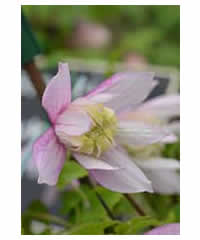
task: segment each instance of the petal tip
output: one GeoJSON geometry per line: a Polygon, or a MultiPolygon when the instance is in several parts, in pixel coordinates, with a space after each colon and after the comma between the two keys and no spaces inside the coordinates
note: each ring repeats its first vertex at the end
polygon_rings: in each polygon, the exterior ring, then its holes
{"type": "Polygon", "coordinates": [[[178,139],[176,135],[172,134],[171,134],[167,136],[162,139],[162,143],[173,143],[177,141],[178,139]]]}
{"type": "Polygon", "coordinates": [[[42,177],[38,177],[38,182],[37,180],[38,184],[47,184],[51,186],[55,186],[57,182],[58,181],[54,182],[50,182],[46,180],[41,178],[42,177]]]}

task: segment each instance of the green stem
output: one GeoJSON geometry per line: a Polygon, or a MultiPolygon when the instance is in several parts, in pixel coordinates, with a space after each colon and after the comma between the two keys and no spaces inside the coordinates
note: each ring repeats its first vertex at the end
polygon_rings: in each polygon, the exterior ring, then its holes
{"type": "Polygon", "coordinates": [[[69,224],[63,219],[54,215],[53,215],[46,213],[37,213],[30,211],[29,212],[28,210],[27,215],[36,220],[41,221],[50,222],[55,224],[60,225],[64,227],[69,227],[69,224]]]}
{"type": "Polygon", "coordinates": [[[132,196],[129,194],[123,194],[127,199],[132,206],[132,207],[136,209],[137,213],[142,216],[146,216],[145,212],[144,211],[138,204],[133,197],[134,196],[132,196]]]}

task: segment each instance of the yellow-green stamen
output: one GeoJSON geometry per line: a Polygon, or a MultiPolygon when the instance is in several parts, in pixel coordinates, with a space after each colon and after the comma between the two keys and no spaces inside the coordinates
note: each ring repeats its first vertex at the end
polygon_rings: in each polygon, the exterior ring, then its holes
{"type": "Polygon", "coordinates": [[[113,138],[116,132],[117,126],[117,120],[114,113],[111,109],[105,107],[101,104],[94,104],[96,105],[91,105],[84,107],[86,111],[91,118],[93,123],[93,125],[90,131],[86,133],[81,136],[75,137],[73,137],[74,140],[78,140],[79,144],[80,142],[79,148],[73,149],[74,150],[82,153],[91,154],[95,156],[99,156],[104,152],[108,150],[114,143],[114,139],[113,138]]]}

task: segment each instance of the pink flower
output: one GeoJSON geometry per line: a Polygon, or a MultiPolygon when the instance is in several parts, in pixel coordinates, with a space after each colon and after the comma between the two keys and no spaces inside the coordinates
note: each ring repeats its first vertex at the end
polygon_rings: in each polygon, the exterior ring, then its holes
{"type": "Polygon", "coordinates": [[[157,227],[145,233],[144,235],[180,235],[180,224],[178,223],[170,223],[172,224],[168,224],[158,227],[157,227]]]}
{"type": "MultiPolygon", "coordinates": [[[[174,159],[164,158],[161,156],[161,152],[164,146],[163,144],[156,144],[148,146],[134,146],[128,147],[131,156],[134,162],[145,174],[152,183],[153,189],[155,192],[167,194],[174,194],[180,192],[180,177],[178,172],[180,168],[179,160],[174,159]]],[[[179,121],[174,121],[170,124],[169,119],[180,116],[180,97],[178,94],[174,94],[175,95],[160,96],[146,102],[142,104],[132,112],[126,113],[121,114],[120,119],[127,120],[140,121],[146,123],[150,123],[156,125],[160,125],[169,130],[177,134],[179,133],[179,121]]],[[[176,140],[176,138],[168,137],[163,140],[163,143],[172,142],[176,140]]]]}
{"type": "Polygon", "coordinates": [[[114,191],[127,193],[147,191],[152,193],[152,188],[151,183],[133,161],[129,157],[123,147],[124,143],[135,145],[144,145],[159,142],[166,138],[173,138],[171,132],[163,128],[155,126],[138,121],[120,120],[119,116],[122,111],[135,108],[147,97],[156,84],[151,73],[120,73],[115,75],[101,84],[86,96],[77,99],[71,103],[71,85],[69,69],[67,64],[60,63],[58,73],[49,83],[44,93],[42,100],[42,105],[47,112],[52,125],[35,143],[33,149],[33,155],[39,174],[38,183],[46,183],[50,185],[55,185],[66,158],[66,151],[69,149],[75,158],[101,185],[114,191]]]}
{"type": "MultiPolygon", "coordinates": [[[[136,108],[132,111],[127,112],[123,113],[120,115],[120,119],[129,120],[142,121],[142,122],[165,126],[167,128],[177,134],[179,134],[180,130],[180,121],[178,120],[171,122],[169,122],[170,119],[176,117],[180,117],[180,95],[178,94],[172,94],[174,95],[169,95],[159,96],[152,99],[141,104],[136,108]]],[[[166,143],[169,142],[173,142],[173,139],[166,139],[166,143]]],[[[176,141],[176,138],[174,138],[174,141],[176,141]]]]}

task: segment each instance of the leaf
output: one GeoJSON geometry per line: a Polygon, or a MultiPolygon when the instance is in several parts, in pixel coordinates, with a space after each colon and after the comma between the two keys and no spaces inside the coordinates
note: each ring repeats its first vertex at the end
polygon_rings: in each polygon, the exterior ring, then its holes
{"type": "Polygon", "coordinates": [[[173,158],[180,160],[180,141],[177,142],[172,144],[166,144],[163,150],[162,154],[164,157],[173,158]]]}
{"type": "Polygon", "coordinates": [[[166,220],[169,214],[169,212],[174,206],[176,204],[180,203],[180,199],[178,195],[164,195],[153,193],[154,194],[147,193],[149,194],[145,194],[145,197],[147,202],[152,209],[154,213],[154,214],[158,219],[162,220],[166,220]]]}
{"type": "Polygon", "coordinates": [[[116,235],[117,234],[122,235],[126,235],[137,234],[142,233],[146,228],[154,226],[159,226],[157,225],[163,224],[161,222],[154,218],[147,216],[143,217],[137,217],[124,223],[118,224],[115,228],[116,235]]]}
{"type": "Polygon", "coordinates": [[[68,214],[72,209],[74,209],[80,202],[81,204],[82,198],[79,192],[75,191],[71,191],[67,192],[63,192],[61,196],[61,200],[62,204],[60,211],[63,215],[64,215],[68,214]]]}
{"type": "Polygon", "coordinates": [[[37,213],[37,212],[42,213],[47,213],[48,211],[47,207],[40,201],[38,200],[36,200],[32,202],[28,208],[27,211],[31,211],[37,213]]]}
{"type": "Polygon", "coordinates": [[[102,221],[104,222],[100,222],[92,223],[82,224],[78,226],[76,226],[68,231],[63,232],[62,235],[66,234],[69,235],[103,235],[106,228],[110,227],[118,223],[117,221],[102,221]]]}
{"type": "Polygon", "coordinates": [[[167,217],[167,221],[172,222],[180,222],[180,203],[177,204],[170,210],[168,215],[167,217]]]}
{"type": "Polygon", "coordinates": [[[25,235],[25,232],[23,227],[21,227],[21,235],[25,235]]]}
{"type": "Polygon", "coordinates": [[[79,214],[79,216],[78,220],[80,223],[91,222],[104,219],[108,219],[107,213],[106,212],[96,195],[95,191],[88,186],[86,185],[82,185],[81,187],[81,191],[83,192],[87,199],[87,203],[86,204],[82,204],[79,214]]]}
{"type": "Polygon", "coordinates": [[[72,182],[73,180],[78,179],[84,177],[88,175],[87,171],[78,164],[76,162],[69,160],[71,161],[66,161],[62,170],[59,177],[57,185],[59,189],[65,189],[63,188],[67,186],[66,185],[72,182]]]}
{"type": "MultiPolygon", "coordinates": [[[[26,210],[22,216],[22,220],[23,232],[24,235],[31,235],[33,234],[31,230],[31,223],[34,218],[32,215],[32,214],[37,215],[38,213],[40,214],[44,214],[48,213],[48,211],[45,205],[40,202],[39,200],[34,200],[26,210]]],[[[46,224],[46,221],[45,222],[46,224]]]]}
{"type": "Polygon", "coordinates": [[[121,198],[123,198],[122,194],[121,193],[113,192],[109,190],[99,186],[95,188],[98,193],[99,193],[110,209],[111,209],[119,202],[121,198]]]}
{"type": "Polygon", "coordinates": [[[31,205],[27,208],[22,217],[22,224],[24,231],[27,234],[25,235],[30,235],[34,234],[32,231],[31,224],[33,220],[35,220],[45,224],[47,227],[48,229],[49,224],[53,224],[60,225],[64,227],[68,227],[69,225],[66,221],[66,220],[59,217],[55,215],[48,213],[48,210],[45,205],[38,200],[34,201],[33,201],[31,205]]]}

